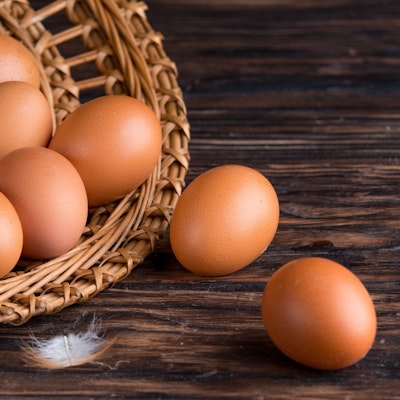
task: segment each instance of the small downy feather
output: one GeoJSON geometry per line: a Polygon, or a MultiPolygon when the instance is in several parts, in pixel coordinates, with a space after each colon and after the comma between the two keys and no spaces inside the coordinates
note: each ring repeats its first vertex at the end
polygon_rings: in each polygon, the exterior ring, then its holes
{"type": "Polygon", "coordinates": [[[84,364],[93,361],[108,350],[114,343],[116,339],[107,340],[99,336],[99,328],[95,326],[97,321],[93,320],[87,331],[83,332],[60,335],[47,339],[39,340],[31,335],[31,343],[22,345],[23,357],[25,362],[30,366],[51,369],[60,369],[84,364]]]}

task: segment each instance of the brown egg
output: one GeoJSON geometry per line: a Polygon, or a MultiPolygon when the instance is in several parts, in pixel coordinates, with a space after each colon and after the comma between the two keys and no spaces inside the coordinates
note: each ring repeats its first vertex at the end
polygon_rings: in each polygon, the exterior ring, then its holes
{"type": "Polygon", "coordinates": [[[38,89],[40,86],[40,72],[34,57],[28,48],[16,39],[5,33],[0,33],[0,82],[9,81],[23,81],[29,83],[38,89]]]}
{"type": "Polygon", "coordinates": [[[81,175],[87,191],[90,206],[96,206],[111,202],[126,195],[143,183],[153,170],[160,156],[162,141],[162,133],[160,123],[152,109],[142,102],[129,96],[117,95],[109,95],[94,99],[80,106],[61,123],[50,142],[48,147],[62,154],[71,161],[81,175]]]}
{"type": "Polygon", "coordinates": [[[31,146],[47,146],[52,133],[52,115],[50,107],[45,97],[40,90],[25,82],[19,81],[8,81],[0,83],[0,124],[1,128],[0,145],[0,158],[17,148],[31,146]]]}
{"type": "Polygon", "coordinates": [[[225,165],[208,170],[189,184],[178,201],[170,224],[170,239],[173,252],[180,263],[189,270],[199,275],[212,276],[226,275],[245,267],[261,255],[273,239],[277,229],[279,218],[279,203],[275,190],[269,181],[259,172],[249,167],[238,165],[225,165]]]}
{"type": "Polygon", "coordinates": [[[41,147],[26,147],[12,151],[0,160],[0,191],[4,193],[14,206],[20,218],[23,230],[23,237],[24,243],[22,253],[24,257],[35,259],[45,259],[59,256],[73,247],[79,239],[85,227],[88,213],[87,197],[83,183],[77,171],[67,159],[53,150],[41,147]]]}
{"type": "Polygon", "coordinates": [[[18,215],[14,207],[4,194],[0,192],[0,271],[0,278],[2,278],[10,272],[15,266],[20,258],[23,242],[23,235],[21,223],[18,215]]]}
{"type": "Polygon", "coordinates": [[[262,303],[262,315],[266,330],[272,342],[285,354],[292,359],[304,365],[317,369],[332,370],[345,368],[358,362],[368,353],[375,339],[377,324],[375,308],[370,295],[364,285],[349,269],[329,259],[314,257],[305,257],[288,262],[274,273],[265,288],[262,303]]]}

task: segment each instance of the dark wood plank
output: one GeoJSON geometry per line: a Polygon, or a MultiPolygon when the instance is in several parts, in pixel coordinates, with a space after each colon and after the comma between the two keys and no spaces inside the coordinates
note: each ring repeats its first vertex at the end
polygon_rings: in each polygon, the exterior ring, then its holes
{"type": "Polygon", "coordinates": [[[202,278],[185,271],[174,258],[166,235],[149,258],[129,278],[84,304],[71,307],[58,314],[35,318],[22,327],[0,326],[2,362],[0,366],[1,394],[9,398],[74,398],[261,399],[398,399],[400,350],[399,320],[400,298],[399,250],[400,246],[400,111],[399,92],[400,36],[398,32],[400,3],[393,0],[278,1],[274,0],[194,1],[167,2],[160,0],[149,0],[148,18],[154,28],[163,33],[166,53],[176,62],[192,128],[191,163],[187,183],[212,166],[227,163],[246,164],[264,173],[275,186],[281,203],[281,219],[278,232],[269,249],[252,265],[234,274],[219,278],[202,278]],[[333,258],[347,266],[361,278],[373,297],[378,315],[378,334],[372,349],[360,363],[344,370],[332,372],[315,371],[301,366],[284,357],[272,344],[264,331],[260,310],[262,291],[273,271],[290,259],[308,255],[333,258]],[[94,313],[102,320],[102,331],[111,337],[118,335],[117,343],[96,363],[53,372],[32,369],[22,363],[20,347],[32,333],[41,338],[86,328],[94,313]]]}

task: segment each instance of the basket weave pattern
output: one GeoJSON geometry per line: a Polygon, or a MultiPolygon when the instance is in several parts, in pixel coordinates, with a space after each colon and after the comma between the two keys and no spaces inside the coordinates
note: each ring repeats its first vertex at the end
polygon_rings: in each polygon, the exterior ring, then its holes
{"type": "Polygon", "coordinates": [[[163,149],[159,162],[144,184],[120,201],[90,210],[87,226],[78,244],[67,253],[54,259],[42,262],[21,261],[21,265],[0,281],[0,323],[23,324],[34,315],[55,313],[70,305],[85,301],[129,275],[153,251],[158,240],[168,227],[173,210],[182,190],[189,163],[188,147],[190,138],[190,130],[181,91],[177,83],[177,72],[174,64],[164,52],[161,35],[153,30],[146,17],[146,6],[145,2],[110,0],[57,0],[38,10],[33,9],[27,0],[14,1],[0,0],[0,32],[6,32],[24,43],[36,57],[41,74],[41,88],[54,111],[54,123],[58,124],[84,100],[98,95],[109,94],[126,94],[144,101],[152,108],[160,119],[163,131],[163,149]],[[59,32],[52,33],[46,27],[46,21],[61,15],[66,19],[59,32]],[[86,71],[83,79],[74,78],[81,71],[86,71]]]}

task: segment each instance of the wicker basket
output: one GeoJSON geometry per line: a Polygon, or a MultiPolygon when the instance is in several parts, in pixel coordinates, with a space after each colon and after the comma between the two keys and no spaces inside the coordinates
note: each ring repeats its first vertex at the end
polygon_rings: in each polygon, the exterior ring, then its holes
{"type": "Polygon", "coordinates": [[[158,240],[168,227],[173,210],[182,190],[189,163],[189,154],[188,150],[190,131],[182,95],[176,79],[177,73],[175,66],[164,52],[161,35],[153,30],[147,20],[145,3],[132,0],[57,0],[40,9],[34,10],[27,0],[14,1],[0,0],[0,31],[6,32],[24,43],[32,52],[37,59],[41,73],[42,89],[54,111],[54,120],[58,124],[83,101],[104,94],[126,94],[143,100],[154,110],[161,122],[163,130],[163,150],[158,164],[145,183],[132,193],[121,200],[112,204],[89,210],[88,222],[80,241],[72,250],[57,258],[42,262],[24,262],[0,281],[0,319],[1,323],[22,324],[35,315],[55,313],[70,305],[86,301],[108,287],[126,277],[153,251],[158,240]],[[56,18],[58,32],[51,32],[46,29],[46,22],[50,25],[51,18],[56,18]],[[75,76],[85,77],[79,80],[75,76]]]}

